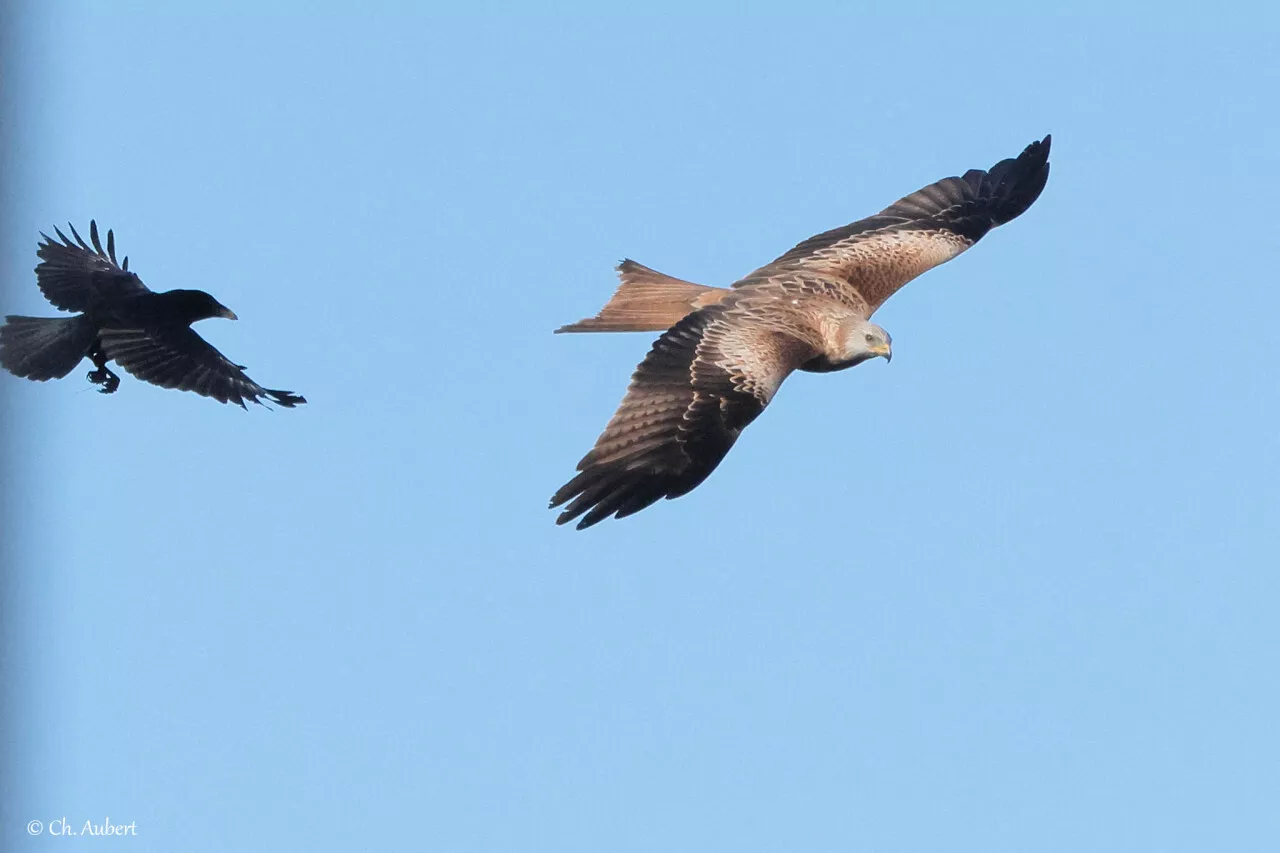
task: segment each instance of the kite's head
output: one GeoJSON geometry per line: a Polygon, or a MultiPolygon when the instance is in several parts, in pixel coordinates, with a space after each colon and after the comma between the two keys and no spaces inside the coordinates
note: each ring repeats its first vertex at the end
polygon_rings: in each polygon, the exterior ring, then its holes
{"type": "Polygon", "coordinates": [[[883,357],[889,362],[892,357],[892,340],[888,332],[876,324],[863,320],[852,320],[846,328],[844,344],[843,360],[852,366],[879,356],[883,357]]]}

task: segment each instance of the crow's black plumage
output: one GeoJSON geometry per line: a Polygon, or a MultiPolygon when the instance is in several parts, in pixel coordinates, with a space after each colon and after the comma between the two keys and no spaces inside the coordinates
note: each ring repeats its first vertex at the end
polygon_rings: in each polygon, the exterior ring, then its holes
{"type": "Polygon", "coordinates": [[[87,376],[104,393],[113,393],[121,380],[105,366],[112,360],[135,377],[163,387],[189,390],[225,403],[272,402],[288,408],[306,402],[302,396],[260,386],[189,327],[196,321],[217,317],[236,320],[236,315],[206,292],[195,290],[150,291],[128,267],[128,257],[117,265],[113,233],[108,230],[106,251],[100,241],[96,222],[91,221],[89,244],[71,226],[72,240],[55,228],[59,241],[44,237],[38,249],[37,282],[43,294],[56,308],[82,313],[61,319],[9,316],[0,331],[0,364],[16,375],[40,381],[67,376],[85,356],[92,360],[96,369],[87,376]]]}

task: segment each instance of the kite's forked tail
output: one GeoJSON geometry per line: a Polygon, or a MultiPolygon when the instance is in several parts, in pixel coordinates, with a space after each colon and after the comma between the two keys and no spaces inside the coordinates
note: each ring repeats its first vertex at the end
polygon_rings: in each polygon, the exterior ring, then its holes
{"type": "Polygon", "coordinates": [[[613,296],[597,315],[557,329],[555,333],[645,331],[664,331],[695,310],[717,303],[732,291],[722,288],[701,285],[664,275],[628,259],[617,266],[621,284],[613,296]]]}

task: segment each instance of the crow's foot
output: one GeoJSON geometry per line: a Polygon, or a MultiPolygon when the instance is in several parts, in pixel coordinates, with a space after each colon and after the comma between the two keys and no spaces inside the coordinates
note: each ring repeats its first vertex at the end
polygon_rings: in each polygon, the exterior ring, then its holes
{"type": "Polygon", "coordinates": [[[87,374],[88,380],[92,383],[103,386],[98,392],[105,394],[110,394],[116,391],[120,382],[120,378],[115,374],[104,366],[99,366],[98,369],[87,374]]]}

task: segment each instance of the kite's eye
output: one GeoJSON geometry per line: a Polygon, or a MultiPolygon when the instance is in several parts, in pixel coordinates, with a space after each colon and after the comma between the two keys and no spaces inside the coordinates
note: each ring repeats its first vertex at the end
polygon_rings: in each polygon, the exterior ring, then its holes
{"type": "Polygon", "coordinates": [[[866,333],[864,337],[866,342],[870,344],[870,343],[874,343],[874,336],[870,333],[866,333]]]}

